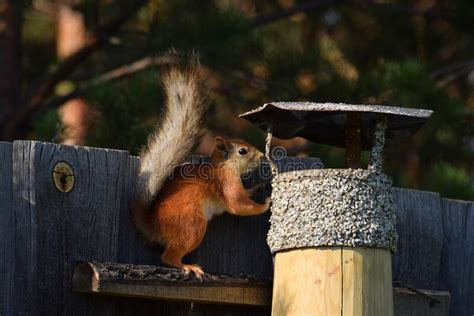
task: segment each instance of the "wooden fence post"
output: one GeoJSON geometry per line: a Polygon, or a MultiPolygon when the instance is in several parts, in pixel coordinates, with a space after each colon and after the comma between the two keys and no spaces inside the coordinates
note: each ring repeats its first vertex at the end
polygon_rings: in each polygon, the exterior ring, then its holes
{"type": "Polygon", "coordinates": [[[275,255],[275,271],[272,313],[274,315],[393,315],[393,301],[391,275],[391,255],[388,250],[364,248],[334,247],[317,247],[280,252],[275,255]]]}
{"type": "MultiPolygon", "coordinates": [[[[392,193],[391,181],[382,171],[382,153],[385,137],[386,121],[382,118],[377,124],[371,156],[371,162],[367,169],[326,169],[276,174],[272,182],[272,209],[271,226],[267,240],[271,249],[275,254],[275,267],[272,311],[272,315],[364,315],[373,316],[382,315],[393,316],[393,304],[391,252],[396,249],[397,239],[392,193]]],[[[351,166],[359,164],[357,155],[359,146],[349,146],[351,141],[360,142],[359,137],[348,139],[347,147],[355,149],[349,156],[348,162],[351,166]]]]}

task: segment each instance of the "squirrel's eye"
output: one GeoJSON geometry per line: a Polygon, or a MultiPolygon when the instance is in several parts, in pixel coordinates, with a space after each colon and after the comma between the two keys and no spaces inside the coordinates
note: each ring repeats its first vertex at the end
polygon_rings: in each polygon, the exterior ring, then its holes
{"type": "Polygon", "coordinates": [[[245,155],[249,152],[244,148],[240,148],[238,152],[240,155],[245,155]]]}

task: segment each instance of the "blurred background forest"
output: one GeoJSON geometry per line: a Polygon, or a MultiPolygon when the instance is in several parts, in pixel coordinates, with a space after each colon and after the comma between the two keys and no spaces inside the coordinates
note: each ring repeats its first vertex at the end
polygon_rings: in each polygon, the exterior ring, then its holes
{"type": "MultiPolygon", "coordinates": [[[[207,81],[212,90],[212,111],[209,118],[209,130],[199,151],[209,153],[214,135],[238,136],[262,148],[265,135],[236,115],[270,101],[302,100],[378,104],[431,109],[435,112],[428,124],[413,137],[386,150],[386,169],[398,186],[437,191],[446,197],[474,200],[474,0],[373,1],[369,0],[267,0],[261,1],[239,0],[168,0],[0,0],[0,140],[29,139],[129,150],[133,154],[137,153],[158,120],[163,97],[159,83],[160,71],[175,60],[166,53],[170,47],[185,51],[195,50],[200,54],[207,81]]],[[[291,155],[320,157],[327,167],[343,166],[343,150],[308,143],[302,139],[275,142],[286,147],[291,155]]]]}

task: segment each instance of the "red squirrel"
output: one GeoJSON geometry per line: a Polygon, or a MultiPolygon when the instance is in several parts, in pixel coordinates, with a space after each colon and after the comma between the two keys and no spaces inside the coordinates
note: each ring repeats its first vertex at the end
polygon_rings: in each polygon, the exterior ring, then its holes
{"type": "Polygon", "coordinates": [[[199,279],[205,274],[198,264],[184,264],[181,259],[187,254],[197,248],[202,241],[206,232],[208,222],[215,215],[221,214],[226,211],[232,214],[245,216],[261,214],[270,208],[270,198],[266,199],[264,204],[259,204],[250,199],[249,195],[255,188],[246,191],[241,180],[241,175],[259,166],[263,154],[254,147],[241,140],[216,137],[210,164],[202,168],[198,165],[181,165],[199,143],[204,129],[203,122],[208,110],[207,92],[199,72],[199,64],[194,56],[187,66],[174,66],[163,75],[163,84],[166,95],[165,110],[161,122],[149,139],[146,147],[140,155],[140,160],[137,184],[133,201],[131,205],[134,222],[137,228],[148,241],[161,244],[166,248],[161,257],[163,263],[183,270],[187,273],[193,272],[199,279]]]}

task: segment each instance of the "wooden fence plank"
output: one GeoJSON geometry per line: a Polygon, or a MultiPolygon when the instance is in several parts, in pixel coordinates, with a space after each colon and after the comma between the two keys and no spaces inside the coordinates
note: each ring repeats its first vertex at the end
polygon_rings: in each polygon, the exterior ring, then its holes
{"type": "Polygon", "coordinates": [[[202,243],[198,249],[188,257],[190,262],[196,261],[209,273],[239,274],[239,273],[255,275],[259,277],[268,278],[272,277],[273,269],[273,263],[271,254],[266,243],[266,235],[269,225],[269,214],[265,214],[253,217],[238,217],[226,214],[215,218],[209,223],[208,230],[202,243]]]}
{"type": "Polygon", "coordinates": [[[10,313],[10,297],[12,285],[13,267],[14,263],[13,259],[14,243],[14,223],[12,199],[12,143],[0,142],[0,281],[0,314],[7,315],[10,313]]]}
{"type": "Polygon", "coordinates": [[[416,288],[427,289],[438,289],[439,284],[440,261],[444,235],[443,230],[439,195],[437,193],[395,188],[394,193],[398,223],[397,228],[399,239],[397,252],[393,256],[393,279],[404,283],[416,288]]]}
{"type": "Polygon", "coordinates": [[[394,288],[393,295],[394,293],[394,315],[405,316],[411,315],[416,316],[445,316],[449,315],[450,295],[446,292],[441,292],[422,290],[418,290],[416,291],[425,294],[421,296],[419,293],[415,293],[407,289],[401,288],[394,288]]]}
{"type": "Polygon", "coordinates": [[[128,152],[81,147],[64,146],[48,143],[43,143],[40,150],[35,153],[34,169],[36,176],[34,183],[36,194],[36,209],[38,213],[38,246],[40,250],[38,254],[38,268],[41,272],[38,282],[38,297],[42,303],[36,313],[48,315],[68,314],[112,314],[110,307],[96,300],[93,305],[91,301],[71,292],[71,282],[74,262],[80,260],[117,261],[119,224],[119,213],[124,175],[128,169],[128,152]],[[69,193],[59,192],[51,178],[55,164],[62,161],[68,163],[74,171],[74,186],[69,193]]]}
{"type": "Polygon", "coordinates": [[[37,214],[36,197],[34,187],[36,177],[34,165],[34,159],[35,153],[41,151],[41,143],[37,142],[23,141],[15,141],[12,148],[13,184],[12,189],[14,221],[14,265],[12,273],[12,285],[10,297],[11,310],[10,311],[12,315],[25,314],[35,314],[38,306],[37,283],[37,254],[38,249],[36,236],[37,234],[37,214]]]}
{"type": "Polygon", "coordinates": [[[132,196],[135,184],[139,159],[134,156],[129,156],[129,168],[127,172],[126,186],[124,188],[122,204],[120,216],[120,223],[119,246],[118,261],[123,263],[144,264],[159,264],[162,250],[159,246],[148,244],[139,234],[134,227],[129,208],[129,202],[132,196]]]}
{"type": "MultiPolygon", "coordinates": [[[[146,243],[136,230],[133,224],[128,204],[132,194],[136,178],[138,163],[138,157],[130,156],[129,161],[128,169],[126,173],[125,183],[122,189],[122,199],[120,209],[120,232],[118,238],[119,247],[118,252],[118,262],[125,263],[142,264],[161,265],[160,257],[163,249],[159,246],[146,243]]],[[[113,298],[122,303],[115,306],[118,313],[126,315],[131,314],[161,314],[165,315],[172,314],[189,314],[191,303],[186,303],[146,300],[119,298],[113,298]]]]}
{"type": "Polygon", "coordinates": [[[441,289],[449,291],[451,295],[451,315],[474,315],[474,203],[448,199],[441,199],[442,213],[442,219],[445,234],[444,243],[441,261],[441,289]]]}

